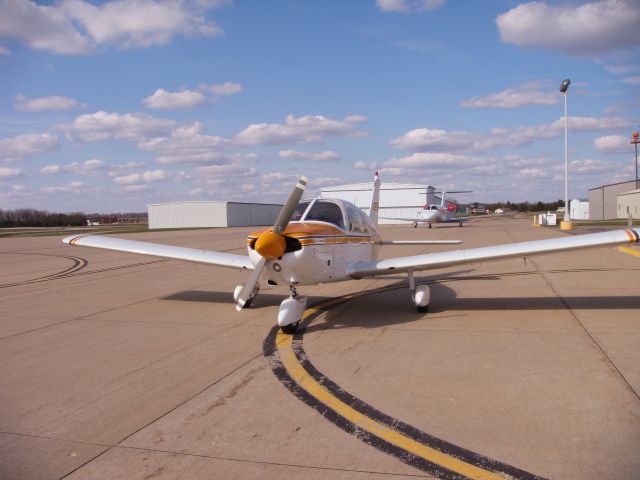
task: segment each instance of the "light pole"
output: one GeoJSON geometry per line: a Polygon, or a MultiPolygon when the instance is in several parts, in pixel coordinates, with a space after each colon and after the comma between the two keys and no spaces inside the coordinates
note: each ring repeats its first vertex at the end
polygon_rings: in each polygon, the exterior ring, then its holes
{"type": "Polygon", "coordinates": [[[636,131],[632,133],[632,138],[630,142],[630,143],[635,145],[635,188],[637,191],[640,187],[639,188],[638,177],[638,143],[640,143],[639,138],[639,133],[640,132],[636,131]]]}
{"type": "MultiPolygon", "coordinates": [[[[569,86],[571,83],[570,79],[564,79],[560,86],[560,91],[564,97],[564,115],[565,137],[565,192],[564,201],[565,205],[564,216],[564,222],[570,222],[568,196],[568,128],[567,105],[567,95],[569,86]]],[[[564,225],[569,229],[571,228],[570,223],[564,225]]]]}

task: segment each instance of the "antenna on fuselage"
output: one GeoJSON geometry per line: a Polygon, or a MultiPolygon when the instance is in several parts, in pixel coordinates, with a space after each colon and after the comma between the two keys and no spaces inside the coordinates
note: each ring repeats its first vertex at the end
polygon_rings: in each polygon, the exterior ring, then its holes
{"type": "Polygon", "coordinates": [[[371,203],[369,211],[369,217],[374,227],[378,226],[379,200],[380,186],[381,182],[380,181],[378,172],[376,170],[374,178],[371,203]]]}

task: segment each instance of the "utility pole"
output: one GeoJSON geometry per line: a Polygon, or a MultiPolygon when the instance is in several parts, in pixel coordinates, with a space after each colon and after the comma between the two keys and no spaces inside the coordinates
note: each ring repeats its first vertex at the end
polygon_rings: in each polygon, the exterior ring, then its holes
{"type": "Polygon", "coordinates": [[[638,175],[638,143],[640,143],[639,138],[639,133],[640,132],[636,131],[632,133],[632,138],[630,142],[632,144],[634,144],[635,148],[635,188],[637,191],[640,187],[639,188],[638,175]]]}
{"type": "Polygon", "coordinates": [[[570,230],[572,227],[570,220],[568,194],[568,127],[567,104],[567,99],[568,89],[571,82],[569,78],[562,81],[560,87],[560,91],[564,97],[564,116],[565,138],[565,193],[564,200],[565,204],[564,211],[564,219],[561,223],[561,230],[570,230]]]}

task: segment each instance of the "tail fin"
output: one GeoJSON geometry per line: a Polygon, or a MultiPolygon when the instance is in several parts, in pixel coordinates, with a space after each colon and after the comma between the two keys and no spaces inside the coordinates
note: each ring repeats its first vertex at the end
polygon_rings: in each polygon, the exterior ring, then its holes
{"type": "Polygon", "coordinates": [[[371,205],[369,211],[369,217],[373,225],[376,227],[378,226],[378,216],[379,204],[380,182],[378,172],[375,172],[373,187],[371,205]]]}

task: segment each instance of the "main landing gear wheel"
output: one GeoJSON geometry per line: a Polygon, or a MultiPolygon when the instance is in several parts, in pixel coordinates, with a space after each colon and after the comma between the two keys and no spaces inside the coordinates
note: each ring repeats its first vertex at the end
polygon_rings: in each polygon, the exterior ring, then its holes
{"type": "Polygon", "coordinates": [[[418,306],[416,307],[418,312],[421,313],[427,313],[429,309],[429,308],[428,304],[427,306],[418,306]]]}
{"type": "Polygon", "coordinates": [[[297,331],[300,321],[298,321],[281,327],[281,331],[286,334],[291,335],[295,334],[297,331]]]}
{"type": "MultiPolygon", "coordinates": [[[[243,307],[244,308],[249,308],[251,305],[253,301],[258,294],[260,289],[260,287],[259,283],[256,283],[251,293],[249,298],[245,303],[243,307]]],[[[241,285],[237,286],[234,292],[234,298],[236,302],[237,302],[243,287],[244,286],[241,285]]]]}

